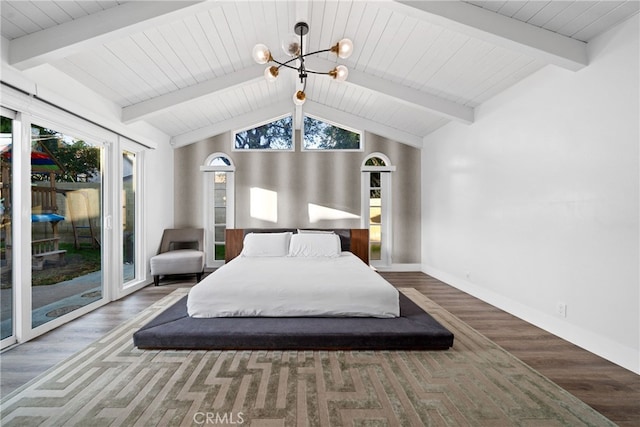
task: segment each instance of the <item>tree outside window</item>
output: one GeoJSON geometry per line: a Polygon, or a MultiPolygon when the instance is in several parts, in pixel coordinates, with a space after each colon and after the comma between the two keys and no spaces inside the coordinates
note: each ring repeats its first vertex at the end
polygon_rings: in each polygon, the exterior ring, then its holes
{"type": "Polygon", "coordinates": [[[240,131],[235,133],[234,146],[234,150],[293,150],[293,123],[292,116],[289,115],[260,126],[240,131]]]}
{"type": "Polygon", "coordinates": [[[304,121],[304,131],[303,150],[361,150],[361,133],[349,130],[323,121],[309,116],[305,114],[304,121]]]}

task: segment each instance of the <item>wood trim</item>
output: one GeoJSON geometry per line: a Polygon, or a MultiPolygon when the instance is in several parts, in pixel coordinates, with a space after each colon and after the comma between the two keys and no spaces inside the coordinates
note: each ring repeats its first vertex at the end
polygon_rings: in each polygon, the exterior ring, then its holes
{"type": "Polygon", "coordinates": [[[225,234],[225,262],[228,262],[240,255],[243,247],[244,233],[244,229],[226,229],[225,234]]]}
{"type": "MultiPolygon", "coordinates": [[[[369,229],[351,229],[350,236],[350,251],[368,265],[369,263],[369,229]]],[[[244,233],[244,229],[226,229],[225,234],[225,243],[226,247],[225,252],[225,262],[228,262],[240,255],[243,247],[244,233]]]]}
{"type": "Polygon", "coordinates": [[[369,229],[351,229],[350,251],[360,258],[365,264],[369,265],[369,229]]]}

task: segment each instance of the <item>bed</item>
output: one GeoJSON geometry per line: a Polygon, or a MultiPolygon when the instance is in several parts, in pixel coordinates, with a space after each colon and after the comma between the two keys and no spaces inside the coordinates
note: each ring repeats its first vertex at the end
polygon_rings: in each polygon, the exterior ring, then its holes
{"type": "Polygon", "coordinates": [[[403,350],[445,350],[453,345],[453,334],[382,278],[368,266],[368,230],[353,229],[305,230],[309,233],[332,234],[338,237],[335,254],[327,254],[328,247],[320,250],[321,256],[303,242],[318,240],[329,242],[328,238],[307,236],[288,241],[287,252],[274,253],[272,245],[276,235],[292,237],[303,233],[295,229],[227,229],[227,263],[190,290],[189,296],[183,298],[134,334],[134,344],[140,348],[161,349],[237,349],[316,350],[320,349],[403,350]],[[347,281],[331,283],[342,275],[347,281]],[[291,256],[290,250],[298,251],[298,256],[291,256]],[[269,253],[256,257],[256,251],[269,253]],[[262,237],[267,232],[272,237],[262,237]],[[326,275],[334,270],[338,273],[326,275]]]}
{"type": "Polygon", "coordinates": [[[242,253],[207,277],[190,290],[187,303],[188,315],[198,318],[227,317],[364,317],[393,318],[399,316],[399,294],[397,290],[350,251],[342,251],[341,240],[337,234],[302,230],[295,232],[287,231],[264,233],[249,232],[244,236],[242,253]]]}

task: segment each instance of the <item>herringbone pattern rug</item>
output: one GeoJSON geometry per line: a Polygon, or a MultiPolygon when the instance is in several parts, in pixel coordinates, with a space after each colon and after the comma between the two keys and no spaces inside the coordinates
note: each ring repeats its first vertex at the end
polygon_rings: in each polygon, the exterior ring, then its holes
{"type": "Polygon", "coordinates": [[[614,425],[601,415],[527,366],[414,289],[402,290],[455,334],[454,347],[447,351],[316,352],[276,351],[142,351],[132,346],[132,333],[178,299],[188,291],[180,288],[82,351],[2,400],[2,426],[58,425],[63,426],[187,426],[196,425],[305,426],[497,426],[614,425]]]}

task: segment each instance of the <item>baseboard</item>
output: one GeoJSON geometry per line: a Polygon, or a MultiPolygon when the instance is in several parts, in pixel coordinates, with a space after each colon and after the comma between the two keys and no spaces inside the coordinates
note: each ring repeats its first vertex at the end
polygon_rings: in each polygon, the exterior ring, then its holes
{"type": "Polygon", "coordinates": [[[596,334],[516,301],[479,286],[467,280],[427,265],[422,265],[421,271],[456,288],[540,328],[618,365],[640,375],[640,352],[634,349],[611,340],[604,336],[596,334]]]}
{"type": "Polygon", "coordinates": [[[395,263],[390,266],[375,266],[376,271],[399,272],[419,272],[423,270],[421,264],[401,263],[395,263]]]}

